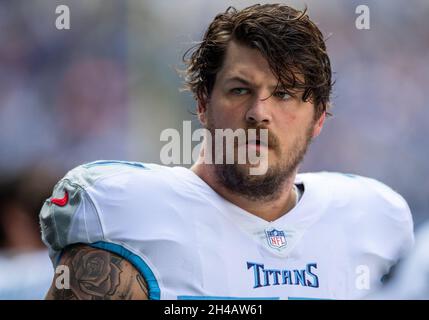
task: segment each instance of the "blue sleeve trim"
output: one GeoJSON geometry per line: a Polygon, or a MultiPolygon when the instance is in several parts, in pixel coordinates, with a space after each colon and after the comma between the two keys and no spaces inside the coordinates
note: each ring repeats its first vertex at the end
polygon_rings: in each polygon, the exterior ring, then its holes
{"type": "Polygon", "coordinates": [[[128,161],[114,160],[99,160],[97,161],[96,161],[83,165],[83,167],[88,168],[90,168],[94,166],[98,166],[115,165],[125,165],[146,169],[150,169],[143,164],[139,162],[128,161]]]}
{"type": "Polygon", "coordinates": [[[89,244],[92,247],[105,250],[116,254],[122,257],[134,265],[144,278],[148,286],[149,295],[149,299],[154,300],[160,300],[160,289],[157,281],[152,271],[146,263],[138,256],[134,254],[120,245],[101,241],[89,244]]]}

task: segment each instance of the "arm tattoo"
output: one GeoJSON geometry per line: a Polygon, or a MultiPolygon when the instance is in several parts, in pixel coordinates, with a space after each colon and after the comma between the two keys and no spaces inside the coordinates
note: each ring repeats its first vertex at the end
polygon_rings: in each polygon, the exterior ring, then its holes
{"type": "Polygon", "coordinates": [[[148,299],[148,294],[147,285],[144,279],[134,267],[129,262],[114,254],[104,250],[94,248],[84,245],[74,245],[66,249],[60,263],[69,267],[70,273],[70,289],[58,289],[56,286],[56,276],[52,285],[45,299],[84,300],[103,300],[120,299],[124,300],[135,299],[148,299]]]}

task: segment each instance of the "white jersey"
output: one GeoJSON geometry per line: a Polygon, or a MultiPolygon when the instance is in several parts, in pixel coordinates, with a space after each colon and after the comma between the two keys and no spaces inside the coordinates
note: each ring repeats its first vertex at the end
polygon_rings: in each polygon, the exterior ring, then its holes
{"type": "Polygon", "coordinates": [[[78,167],[69,172],[55,187],[52,197],[45,202],[40,215],[43,239],[49,249],[54,265],[58,260],[62,249],[72,243],[84,243],[116,253],[131,262],[147,281],[151,299],[348,299],[361,298],[377,287],[382,277],[404,252],[411,248],[413,241],[413,225],[409,207],[402,197],[378,181],[363,177],[326,172],[298,174],[295,183],[305,190],[299,203],[288,213],[270,223],[240,208],[219,195],[191,170],[181,167],[172,168],[151,164],[114,161],[98,161],[78,167]],[[63,203],[53,203],[51,198],[64,199],[63,203]]]}

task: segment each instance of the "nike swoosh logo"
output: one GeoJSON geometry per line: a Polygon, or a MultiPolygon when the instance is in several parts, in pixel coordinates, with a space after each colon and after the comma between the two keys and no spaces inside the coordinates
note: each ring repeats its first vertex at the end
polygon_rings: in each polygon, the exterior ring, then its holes
{"type": "Polygon", "coordinates": [[[65,206],[67,204],[68,200],[68,193],[65,189],[65,193],[63,198],[53,198],[51,199],[51,203],[55,204],[61,207],[65,206]]]}

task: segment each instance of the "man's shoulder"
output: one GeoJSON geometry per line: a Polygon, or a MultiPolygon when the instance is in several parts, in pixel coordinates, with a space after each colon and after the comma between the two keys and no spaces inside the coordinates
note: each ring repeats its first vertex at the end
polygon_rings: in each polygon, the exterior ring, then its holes
{"type": "Polygon", "coordinates": [[[186,191],[183,186],[183,170],[173,168],[150,163],[110,160],[101,160],[78,166],[68,172],[56,185],[51,198],[48,202],[52,203],[52,199],[63,199],[67,191],[68,204],[66,207],[73,211],[77,209],[81,203],[86,202],[99,214],[106,215],[116,211],[125,212],[141,207],[159,207],[166,202],[176,202],[178,194],[186,191]]]}
{"type": "Polygon", "coordinates": [[[51,197],[45,201],[40,213],[40,220],[43,240],[55,254],[67,245],[74,243],[90,243],[101,241],[111,240],[120,235],[130,234],[135,229],[137,233],[146,228],[150,228],[148,221],[158,220],[165,224],[174,223],[173,219],[168,220],[165,216],[157,213],[167,211],[163,209],[170,204],[177,201],[177,191],[180,187],[180,177],[181,171],[159,165],[136,162],[102,160],[81,165],[69,171],[55,186],[51,197]]]}
{"type": "Polygon", "coordinates": [[[366,251],[394,259],[410,249],[413,243],[413,221],[410,209],[405,199],[397,192],[385,184],[373,178],[352,174],[345,174],[333,172],[319,172],[299,175],[299,179],[304,181],[304,185],[308,185],[312,192],[319,194],[317,206],[323,206],[322,202],[326,199],[325,206],[328,215],[336,225],[341,225],[342,230],[358,245],[366,251]]]}
{"type": "Polygon", "coordinates": [[[363,209],[372,208],[371,212],[376,210],[391,215],[396,219],[409,219],[409,208],[405,199],[396,191],[382,182],[373,178],[355,174],[323,171],[324,172],[312,172],[299,174],[296,181],[302,181],[312,186],[315,190],[319,189],[326,193],[328,193],[333,201],[337,201],[343,203],[347,203],[354,206],[359,206],[363,209]]]}
{"type": "Polygon", "coordinates": [[[115,160],[100,160],[83,164],[70,170],[60,181],[66,181],[79,187],[85,189],[99,185],[122,182],[125,183],[136,182],[136,181],[154,178],[155,181],[159,181],[158,177],[168,174],[171,168],[150,163],[115,160]]]}

